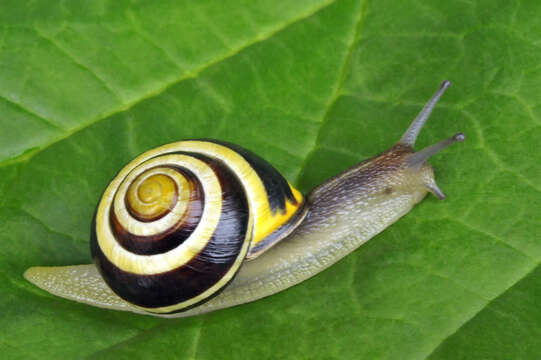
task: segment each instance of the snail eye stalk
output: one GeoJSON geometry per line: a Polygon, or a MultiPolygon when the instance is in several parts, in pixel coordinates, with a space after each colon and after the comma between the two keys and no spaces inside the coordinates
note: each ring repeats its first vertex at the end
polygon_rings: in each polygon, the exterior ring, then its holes
{"type": "Polygon", "coordinates": [[[427,103],[414,120],[400,139],[399,144],[401,144],[413,148],[420,132],[428,119],[438,101],[445,91],[452,83],[446,79],[442,84],[438,90],[427,103]]]}
{"type": "Polygon", "coordinates": [[[465,135],[462,133],[458,133],[453,136],[423,149],[410,155],[408,159],[408,166],[414,168],[418,168],[426,161],[431,157],[440,151],[452,144],[456,142],[463,142],[465,139],[465,135]]]}

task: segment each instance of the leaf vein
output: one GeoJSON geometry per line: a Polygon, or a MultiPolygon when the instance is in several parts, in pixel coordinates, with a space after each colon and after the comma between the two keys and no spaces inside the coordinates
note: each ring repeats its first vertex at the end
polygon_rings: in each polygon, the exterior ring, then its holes
{"type": "Polygon", "coordinates": [[[465,227],[476,232],[478,232],[488,237],[509,248],[513,250],[531,260],[535,262],[540,262],[541,260],[533,257],[522,250],[506,242],[502,239],[482,229],[480,229],[468,223],[461,219],[452,219],[450,218],[447,220],[456,222],[465,227]]]}
{"type": "Polygon", "coordinates": [[[498,167],[502,170],[508,171],[516,176],[522,181],[536,191],[541,193],[541,188],[531,181],[525,176],[521,173],[514,169],[508,166],[490,146],[486,143],[484,133],[480,124],[478,120],[469,112],[463,109],[458,110],[465,116],[469,118],[474,126],[478,134],[480,145],[497,167],[498,167]]]}
{"type": "Polygon", "coordinates": [[[102,77],[98,75],[96,71],[93,70],[86,65],[81,61],[73,54],[66,49],[55,41],[54,39],[49,37],[39,30],[36,26],[32,28],[38,37],[46,41],[59,51],[76,65],[80,68],[88,73],[96,79],[103,87],[106,91],[112,95],[121,103],[123,103],[123,101],[119,94],[110,87],[102,77]]]}
{"type": "Polygon", "coordinates": [[[478,308],[473,314],[462,322],[454,331],[443,337],[425,357],[425,359],[429,359],[435,352],[444,342],[455,334],[459,331],[469,323],[481,312],[493,303],[502,296],[519,282],[537,269],[541,263],[539,261],[521,277],[518,278],[511,284],[499,294],[483,305],[478,308]]]}
{"type": "Polygon", "coordinates": [[[159,45],[144,31],[143,31],[139,21],[135,15],[132,10],[128,10],[127,16],[133,27],[133,31],[143,39],[159,51],[166,57],[167,61],[172,64],[181,71],[183,70],[178,61],[178,60],[173,57],[166,49],[159,45]]]}
{"type": "Polygon", "coordinates": [[[202,318],[197,329],[195,333],[194,338],[192,345],[190,358],[195,360],[197,358],[197,354],[201,337],[202,330],[203,326],[204,318],[202,318]]]}
{"type": "MultiPolygon", "coordinates": [[[[28,210],[24,208],[15,208],[18,210],[22,212],[32,219],[41,226],[49,232],[55,234],[71,239],[74,243],[81,243],[81,241],[79,241],[74,237],[73,236],[59,231],[52,228],[48,225],[42,220],[40,218],[33,214],[28,210]]],[[[10,207],[5,207],[8,208],[10,207]]]]}
{"type": "Polygon", "coordinates": [[[139,97],[131,101],[100,115],[98,117],[82,123],[78,126],[44,144],[35,151],[19,157],[6,159],[0,162],[0,168],[16,163],[29,161],[37,154],[55,144],[92,125],[110,117],[116,114],[130,109],[142,101],[156,97],[163,93],[171,87],[191,78],[195,78],[202,72],[238,54],[242,51],[248,48],[264,41],[287,29],[295,24],[304,20],[312,16],[333,4],[337,0],[330,0],[295,18],[283,23],[276,27],[254,36],[251,40],[247,41],[231,51],[203,64],[196,68],[171,81],[166,82],[159,88],[143,94],[139,97]]]}
{"type": "Polygon", "coordinates": [[[61,126],[61,125],[54,122],[41,116],[22,105],[7,97],[1,94],[0,95],[0,99],[13,106],[25,113],[40,121],[48,126],[59,130],[66,131],[66,129],[61,126]]]}
{"type": "Polygon", "coordinates": [[[362,25],[366,16],[368,0],[365,0],[359,12],[358,17],[353,27],[353,33],[349,41],[346,55],[338,73],[337,80],[333,89],[332,93],[326,106],[326,110],[322,118],[317,136],[315,138],[313,149],[306,157],[305,161],[302,163],[296,179],[296,183],[299,183],[300,178],[303,174],[310,159],[318,148],[323,133],[322,131],[330,120],[330,112],[337,100],[340,98],[342,89],[344,84],[349,66],[356,46],[360,38],[362,25]]]}

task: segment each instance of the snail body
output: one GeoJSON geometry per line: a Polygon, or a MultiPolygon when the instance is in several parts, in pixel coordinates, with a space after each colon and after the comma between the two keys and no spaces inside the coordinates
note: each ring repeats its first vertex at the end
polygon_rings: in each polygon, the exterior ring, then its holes
{"type": "Polygon", "coordinates": [[[364,161],[318,186],[305,198],[266,162],[250,152],[235,145],[207,140],[189,140],[166,145],[147,152],[136,158],[117,174],[104,193],[96,212],[91,243],[92,253],[95,264],[63,267],[36,267],[26,270],[25,278],[53,294],[100,307],[171,317],[195,315],[252,301],[283,290],[315,275],[351,252],[404,215],[430,191],[442,200],[445,196],[435,183],[433,171],[426,159],[451,143],[465,139],[461,133],[415,153],[413,147],[418,135],[440,96],[450,84],[446,81],[423,109],[397,144],[374,158],[364,161]],[[127,222],[128,216],[135,217],[135,221],[127,222]],[[156,250],[151,243],[160,243],[156,250]]]}

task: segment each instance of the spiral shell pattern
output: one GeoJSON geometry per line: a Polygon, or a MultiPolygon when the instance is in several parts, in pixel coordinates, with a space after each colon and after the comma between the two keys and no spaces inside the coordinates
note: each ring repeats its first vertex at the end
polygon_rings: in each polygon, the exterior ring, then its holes
{"type": "Polygon", "coordinates": [[[91,245],[92,257],[104,279],[114,292],[133,305],[150,312],[163,313],[182,311],[206,301],[223,289],[235,275],[245,259],[254,258],[291,232],[306,214],[302,195],[289,184],[272,166],[254,154],[235,145],[207,140],[187,140],[162,146],[144,153],[133,160],[120,171],[107,187],[98,205],[92,226],[91,245]]]}

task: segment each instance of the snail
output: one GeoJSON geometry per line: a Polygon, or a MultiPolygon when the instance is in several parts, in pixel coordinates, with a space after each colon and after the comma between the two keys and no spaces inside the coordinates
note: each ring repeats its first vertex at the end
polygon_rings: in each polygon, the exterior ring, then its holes
{"type": "Polygon", "coordinates": [[[362,162],[318,186],[305,197],[268,163],[253,153],[236,145],[214,140],[186,140],[164,145],[144,153],[133,160],[115,176],[104,192],[95,212],[91,232],[91,251],[94,264],[58,267],[31,267],[24,273],[25,278],[39,287],[55,295],[100,307],[165,317],[190,316],[233,306],[271,295],[308,279],[344,257],[407,213],[430,192],[440,199],[446,198],[435,182],[433,170],[426,160],[452,143],[465,140],[464,134],[460,133],[417,152],[413,149],[418,135],[439,99],[451,83],[446,80],[411,124],[398,143],[385,152],[362,162]]]}

